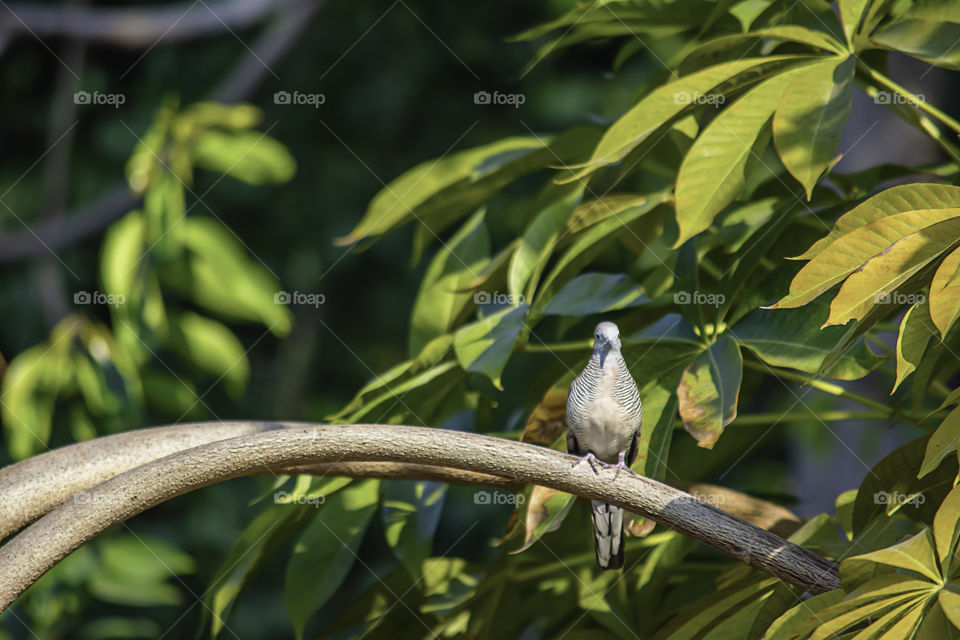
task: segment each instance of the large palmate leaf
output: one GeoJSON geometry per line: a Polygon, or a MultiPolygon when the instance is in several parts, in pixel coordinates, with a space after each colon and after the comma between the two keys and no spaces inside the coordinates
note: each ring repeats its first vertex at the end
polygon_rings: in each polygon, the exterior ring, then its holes
{"type": "Polygon", "coordinates": [[[798,74],[807,73],[808,66],[804,65],[797,69],[783,73],[763,82],[721,112],[699,135],[685,157],[677,176],[676,189],[677,221],[681,231],[675,246],[707,228],[715,216],[734,200],[743,188],[750,172],[768,143],[770,134],[769,121],[778,105],[783,91],[798,74]]]}
{"type": "Polygon", "coordinates": [[[960,637],[956,605],[960,596],[953,581],[958,574],[957,545],[960,540],[960,488],[955,488],[947,496],[935,515],[933,526],[895,545],[846,559],[841,563],[840,576],[844,597],[838,601],[834,595],[822,607],[808,608],[801,604],[786,614],[773,625],[766,638],[770,640],[800,640],[837,637],[845,632],[862,631],[857,637],[914,640],[952,639],[960,637]]]}
{"type": "Polygon", "coordinates": [[[785,167],[803,185],[809,200],[812,196],[813,188],[821,176],[832,163],[851,108],[853,79],[855,61],[852,56],[839,56],[804,68],[804,72],[796,75],[780,96],[780,101],[773,119],[773,134],[774,144],[785,167]]]}
{"type": "MultiPolygon", "coordinates": [[[[815,251],[811,257],[809,251],[800,258],[811,258],[791,282],[789,294],[771,308],[790,308],[806,304],[866,265],[875,257],[879,259],[877,272],[872,267],[866,276],[859,277],[868,285],[877,287],[865,303],[855,290],[851,290],[852,301],[863,303],[852,312],[862,314],[862,309],[873,305],[873,296],[880,292],[890,293],[900,279],[900,271],[879,270],[879,265],[888,263],[884,252],[909,236],[914,236],[906,243],[915,249],[906,253],[897,250],[889,260],[897,262],[911,273],[947,248],[956,237],[945,235],[954,232],[954,227],[937,227],[937,237],[919,233],[940,223],[946,223],[960,216],[960,188],[922,188],[916,185],[906,185],[874,197],[839,219],[835,227],[844,229],[834,240],[822,248],[812,247],[815,251]],[[914,254],[918,247],[924,253],[914,254]]],[[[838,317],[850,316],[850,304],[844,304],[829,322],[833,323],[838,317]]]]}
{"type": "Polygon", "coordinates": [[[742,358],[739,347],[731,337],[724,336],[697,357],[684,371],[677,389],[679,412],[686,430],[697,439],[698,445],[709,449],[713,447],[725,427],[736,417],[738,397],[742,375],[742,358]]]}
{"type": "Polygon", "coordinates": [[[862,265],[846,279],[831,304],[831,312],[826,324],[843,324],[852,319],[859,319],[876,304],[886,304],[891,300],[890,295],[921,269],[957,243],[960,238],[960,218],[937,223],[905,235],[862,265]]]}
{"type": "Polygon", "coordinates": [[[590,160],[573,179],[586,175],[600,167],[618,162],[654,132],[664,126],[672,123],[701,105],[701,96],[720,96],[761,79],[794,63],[804,60],[803,56],[770,56],[765,58],[750,58],[722,63],[684,77],[656,88],[613,124],[604,135],[594,151],[590,160]]]}

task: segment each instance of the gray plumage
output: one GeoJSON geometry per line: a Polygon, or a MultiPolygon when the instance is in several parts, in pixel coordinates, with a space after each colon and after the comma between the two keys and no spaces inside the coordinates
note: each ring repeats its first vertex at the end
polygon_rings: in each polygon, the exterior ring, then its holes
{"type": "MultiPolygon", "coordinates": [[[[596,327],[593,353],[582,373],[572,383],[567,402],[567,448],[569,453],[584,456],[592,464],[591,455],[603,463],[616,463],[621,469],[635,462],[642,416],[641,399],[636,385],[621,354],[621,342],[617,326],[610,322],[602,322],[596,327]]],[[[597,563],[603,569],[619,569],[623,563],[623,509],[600,502],[591,501],[597,563]]]]}

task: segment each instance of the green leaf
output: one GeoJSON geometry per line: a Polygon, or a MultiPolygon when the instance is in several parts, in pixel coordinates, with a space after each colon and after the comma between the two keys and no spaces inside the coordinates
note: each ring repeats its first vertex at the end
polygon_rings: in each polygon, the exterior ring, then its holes
{"type": "Polygon", "coordinates": [[[958,519],[960,519],[960,488],[953,487],[938,509],[934,519],[933,528],[937,551],[941,562],[943,575],[949,580],[955,579],[960,571],[960,567],[957,563],[957,546],[960,539],[960,528],[958,528],[958,519]]]}
{"type": "Polygon", "coordinates": [[[960,38],[960,16],[954,16],[954,21],[948,22],[939,20],[909,19],[896,22],[882,28],[870,36],[871,41],[879,46],[902,52],[925,61],[935,66],[951,69],[960,69],[960,50],[956,46],[960,38]]]}
{"type": "Polygon", "coordinates": [[[881,564],[918,573],[936,583],[941,581],[940,570],[934,546],[933,535],[929,529],[925,529],[919,533],[895,545],[869,553],[852,557],[845,561],[850,563],[861,562],[868,562],[881,564]]]}
{"type": "MultiPolygon", "coordinates": [[[[757,309],[746,316],[729,331],[730,335],[742,345],[754,352],[761,360],[773,366],[794,368],[812,374],[817,373],[828,355],[847,330],[840,327],[828,327],[820,329],[828,314],[828,308],[825,302],[814,301],[801,309],[772,310],[757,309]]],[[[833,362],[824,374],[830,378],[847,380],[860,379],[883,363],[884,359],[872,353],[862,337],[833,362]]]]}
{"type": "Polygon", "coordinates": [[[852,45],[855,35],[867,8],[871,4],[870,0],[838,0],[839,11],[844,31],[848,44],[852,45]]]}
{"type": "MultiPolygon", "coordinates": [[[[792,308],[805,304],[848,277],[864,265],[903,238],[940,222],[960,216],[960,209],[950,209],[908,211],[871,222],[844,235],[814,256],[791,281],[789,294],[769,308],[792,308]]],[[[914,238],[913,243],[924,238],[914,238]]]]}
{"type": "Polygon", "coordinates": [[[956,451],[960,438],[960,408],[956,408],[947,415],[932,435],[927,445],[922,465],[917,476],[921,478],[937,468],[946,456],[956,451]]]}
{"type": "Polygon", "coordinates": [[[222,381],[228,394],[236,398],[242,396],[250,376],[250,366],[244,346],[224,324],[190,312],[184,312],[171,317],[170,331],[167,337],[167,345],[182,357],[203,372],[215,378],[215,384],[222,381]]]}
{"type": "Polygon", "coordinates": [[[326,418],[331,421],[340,422],[375,398],[394,395],[391,389],[399,386],[414,377],[433,368],[450,354],[454,339],[454,334],[446,334],[430,341],[415,358],[403,362],[376,376],[361,388],[350,402],[340,411],[326,418]]]}
{"type": "Polygon", "coordinates": [[[53,347],[38,345],[23,352],[11,361],[3,376],[0,397],[4,398],[0,407],[9,455],[15,460],[23,459],[46,449],[51,434],[56,398],[62,388],[69,383],[72,372],[68,350],[69,342],[58,346],[57,342],[53,342],[53,347]]]}
{"type": "Polygon", "coordinates": [[[412,311],[408,348],[411,355],[419,353],[431,340],[452,330],[457,320],[475,297],[471,291],[463,291],[489,261],[490,247],[489,234],[484,223],[485,210],[480,208],[436,254],[423,277],[412,311]]]}
{"type": "Polygon", "coordinates": [[[576,235],[570,246],[557,260],[552,269],[543,282],[531,307],[531,317],[538,317],[546,305],[559,290],[604,250],[630,224],[652,210],[666,198],[665,192],[648,195],[642,204],[633,204],[614,214],[588,227],[576,235]]]}
{"type": "Polygon", "coordinates": [[[292,535],[304,527],[316,513],[316,509],[274,503],[258,514],[244,529],[237,538],[212,578],[204,599],[211,620],[210,637],[218,637],[239,595],[251,580],[292,535]]]}
{"type": "Polygon", "coordinates": [[[602,166],[617,163],[655,131],[679,119],[691,111],[701,106],[697,100],[700,96],[719,96],[762,78],[790,64],[805,59],[800,56],[769,56],[761,58],[751,58],[721,63],[658,87],[642,99],[607,130],[594,151],[590,160],[571,180],[581,178],[602,166]]]}
{"type": "Polygon", "coordinates": [[[813,187],[832,163],[851,108],[855,59],[851,56],[833,58],[804,68],[803,72],[793,79],[782,93],[773,121],[773,134],[774,144],[785,167],[805,188],[808,200],[812,198],[813,187]]]}
{"type": "Polygon", "coordinates": [[[828,324],[843,324],[852,319],[859,319],[878,303],[886,303],[890,298],[890,294],[920,270],[956,243],[960,237],[960,218],[937,223],[908,234],[902,237],[883,251],[869,259],[847,278],[832,302],[828,324]]]}
{"type": "Polygon", "coordinates": [[[828,235],[815,242],[806,252],[794,259],[810,260],[830,246],[841,237],[881,219],[908,212],[927,212],[921,214],[920,220],[930,217],[929,225],[956,215],[952,211],[943,216],[930,212],[960,208],[960,187],[931,183],[915,183],[893,187],[871,197],[838,218],[828,235]]]}
{"type": "Polygon", "coordinates": [[[533,209],[538,212],[532,222],[523,234],[520,244],[511,257],[507,275],[508,291],[515,296],[524,296],[525,290],[532,294],[538,283],[539,277],[563,232],[568,219],[582,197],[586,183],[577,183],[570,185],[555,185],[551,184],[538,196],[533,209]]]}
{"type": "Polygon", "coordinates": [[[566,284],[549,302],[543,310],[543,315],[583,316],[604,313],[640,305],[648,302],[639,285],[623,274],[588,273],[579,275],[566,284]]]}
{"type": "Polygon", "coordinates": [[[254,131],[225,131],[207,128],[198,135],[193,145],[193,158],[196,166],[225,174],[252,185],[277,184],[289,181],[296,172],[296,162],[283,144],[266,134],[254,131]]]}
{"type": "Polygon", "coordinates": [[[528,308],[525,303],[516,307],[506,308],[460,328],[456,333],[454,348],[458,362],[464,370],[485,375],[490,379],[497,388],[501,388],[500,378],[507,361],[512,353],[515,341],[523,327],[528,308]]]}
{"type": "Polygon", "coordinates": [[[645,386],[640,394],[643,400],[642,422],[638,444],[637,459],[631,467],[643,476],[658,480],[665,480],[668,467],[667,463],[677,411],[677,396],[674,390],[654,382],[645,386]]]}
{"type": "Polygon", "coordinates": [[[379,500],[379,480],[367,479],[359,481],[328,499],[320,513],[309,525],[297,542],[287,568],[284,590],[284,599],[297,639],[302,638],[307,624],[314,614],[338,589],[353,565],[362,539],[379,500]]]}
{"type": "Polygon", "coordinates": [[[190,298],[199,305],[233,319],[261,322],[276,335],[281,336],[289,332],[292,322],[290,313],[283,302],[283,293],[278,284],[264,266],[251,260],[239,239],[219,222],[211,218],[189,216],[184,221],[184,240],[187,254],[182,260],[165,266],[161,273],[163,283],[175,291],[190,298]]]}
{"type": "Polygon", "coordinates": [[[925,351],[930,338],[935,332],[930,316],[928,299],[924,298],[921,302],[914,303],[904,315],[900,325],[896,348],[896,378],[891,395],[899,386],[919,365],[925,351]]]}
{"type": "Polygon", "coordinates": [[[677,390],[679,402],[679,412],[686,430],[697,440],[698,446],[711,449],[726,426],[736,418],[738,397],[742,375],[742,358],[739,347],[731,338],[725,335],[697,357],[684,371],[677,390]]]}
{"type": "Polygon", "coordinates": [[[393,180],[372,199],[364,216],[349,235],[336,241],[343,246],[379,236],[415,219],[436,229],[437,225],[430,225],[432,218],[443,216],[445,221],[450,222],[483,204],[492,194],[522,175],[548,166],[577,160],[597,139],[596,129],[585,127],[571,130],[555,139],[534,136],[507,138],[494,143],[450,154],[442,158],[422,163],[393,180]]]}
{"type": "Polygon", "coordinates": [[[105,235],[101,252],[101,278],[106,293],[133,298],[135,286],[147,264],[145,256],[143,215],[138,211],[132,211],[109,227],[105,235]]]}
{"type": "Polygon", "coordinates": [[[708,228],[716,215],[734,200],[742,190],[754,165],[769,142],[770,130],[768,125],[786,86],[799,74],[806,73],[807,65],[782,73],[760,84],[717,115],[696,139],[685,157],[677,176],[676,187],[676,209],[680,234],[673,246],[678,246],[694,235],[708,228]]]}
{"type": "Polygon", "coordinates": [[[945,340],[950,328],[960,315],[960,260],[960,249],[954,249],[942,262],[937,269],[930,284],[929,301],[929,316],[945,340]]]}
{"type": "Polygon", "coordinates": [[[928,473],[922,479],[918,477],[928,444],[928,437],[917,439],[897,449],[882,459],[866,474],[858,492],[854,507],[853,530],[858,536],[868,529],[873,519],[884,515],[889,516],[898,513],[913,519],[928,522],[936,509],[953,485],[953,480],[957,472],[957,462],[954,456],[934,472],[928,473]]]}
{"type": "Polygon", "coordinates": [[[415,581],[421,577],[422,566],[432,549],[434,535],[443,509],[447,487],[444,483],[429,481],[394,481],[386,483],[382,511],[382,515],[385,537],[392,550],[415,581]]]}

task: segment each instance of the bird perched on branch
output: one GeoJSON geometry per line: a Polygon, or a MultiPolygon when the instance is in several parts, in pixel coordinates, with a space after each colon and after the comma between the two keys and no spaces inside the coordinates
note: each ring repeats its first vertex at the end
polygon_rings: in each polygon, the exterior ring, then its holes
{"type": "MultiPolygon", "coordinates": [[[[642,413],[641,399],[636,385],[621,354],[621,342],[618,326],[611,322],[601,322],[595,329],[593,352],[585,368],[572,383],[567,401],[567,452],[584,457],[579,464],[586,462],[597,472],[597,465],[608,466],[616,464],[615,480],[623,469],[633,473],[628,467],[636,460],[642,413]]],[[[620,569],[624,560],[623,539],[623,509],[597,501],[591,503],[597,564],[604,569],[620,569]]]]}

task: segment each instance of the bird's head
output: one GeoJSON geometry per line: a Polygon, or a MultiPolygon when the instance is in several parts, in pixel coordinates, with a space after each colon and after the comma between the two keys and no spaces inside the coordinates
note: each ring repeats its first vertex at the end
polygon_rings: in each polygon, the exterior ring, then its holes
{"type": "Polygon", "coordinates": [[[619,353],[621,346],[620,334],[617,325],[611,322],[602,322],[595,328],[594,343],[594,353],[598,354],[600,358],[601,369],[603,367],[608,355],[612,352],[619,353]]]}

